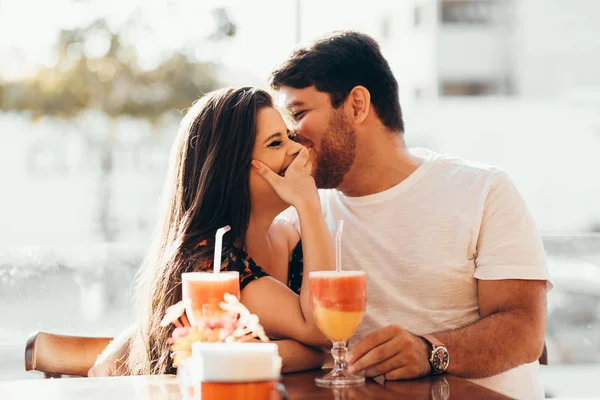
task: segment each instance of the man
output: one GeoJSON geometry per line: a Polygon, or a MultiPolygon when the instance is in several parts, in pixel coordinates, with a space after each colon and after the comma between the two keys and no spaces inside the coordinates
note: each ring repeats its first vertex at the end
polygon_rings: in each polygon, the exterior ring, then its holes
{"type": "Polygon", "coordinates": [[[300,139],[312,150],[315,180],[321,191],[323,212],[330,227],[335,227],[339,218],[345,221],[342,254],[344,269],[361,269],[367,272],[367,313],[357,336],[361,340],[350,349],[349,361],[352,372],[364,371],[367,376],[383,376],[387,379],[409,379],[429,374],[445,372],[471,379],[478,384],[516,398],[543,398],[538,361],[543,347],[546,322],[546,292],[550,287],[542,242],[523,200],[506,174],[495,168],[437,154],[427,150],[412,152],[406,148],[397,82],[377,43],[366,35],[354,32],[337,32],[296,50],[271,76],[270,84],[276,90],[295,121],[300,139]]]}

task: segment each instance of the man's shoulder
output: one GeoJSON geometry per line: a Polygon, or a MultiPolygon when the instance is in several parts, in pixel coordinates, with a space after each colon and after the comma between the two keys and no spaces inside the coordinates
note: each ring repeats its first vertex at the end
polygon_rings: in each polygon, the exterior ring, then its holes
{"type": "Polygon", "coordinates": [[[430,151],[429,157],[424,159],[430,164],[424,179],[421,179],[419,188],[431,195],[431,191],[442,193],[446,196],[458,198],[469,198],[473,200],[484,198],[493,190],[512,191],[514,187],[512,180],[506,172],[497,166],[450,155],[437,153],[430,151]]]}
{"type": "Polygon", "coordinates": [[[335,189],[320,189],[319,188],[318,193],[322,204],[325,200],[326,201],[333,196],[336,196],[338,193],[339,192],[335,189]]]}
{"type": "Polygon", "coordinates": [[[437,153],[431,151],[431,161],[436,165],[433,169],[435,173],[434,175],[443,178],[450,179],[456,183],[462,180],[479,180],[483,182],[490,182],[496,179],[501,179],[507,177],[506,172],[497,166],[450,155],[437,153]]]}
{"type": "Polygon", "coordinates": [[[481,162],[450,155],[432,152],[433,156],[432,157],[436,163],[448,169],[451,169],[466,173],[470,173],[486,175],[494,175],[500,173],[505,173],[499,167],[481,162]]]}

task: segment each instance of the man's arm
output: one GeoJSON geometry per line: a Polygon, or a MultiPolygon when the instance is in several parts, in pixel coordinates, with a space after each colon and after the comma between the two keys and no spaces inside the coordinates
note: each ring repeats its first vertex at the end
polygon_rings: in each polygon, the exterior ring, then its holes
{"type": "MultiPolygon", "coordinates": [[[[448,373],[467,378],[480,378],[492,376],[526,363],[531,363],[538,359],[543,349],[544,335],[546,323],[546,281],[532,280],[479,280],[478,289],[481,319],[470,325],[452,331],[432,333],[447,347],[450,357],[448,373]]],[[[352,371],[356,372],[364,370],[367,376],[385,375],[386,379],[410,379],[430,373],[429,359],[430,349],[426,341],[420,337],[412,334],[395,325],[391,325],[367,336],[349,352],[349,358],[352,371]]]]}
{"type": "Polygon", "coordinates": [[[546,281],[505,280],[493,281],[479,280],[478,285],[478,293],[481,319],[473,324],[453,331],[433,334],[448,348],[451,359],[447,372],[466,378],[480,378],[492,376],[524,364],[536,361],[542,354],[546,324],[546,281]]]}
{"type": "MultiPolygon", "coordinates": [[[[470,253],[475,259],[475,271],[473,276],[478,282],[477,291],[481,319],[470,325],[451,331],[431,333],[448,348],[450,358],[448,372],[464,377],[477,378],[491,376],[523,364],[535,361],[542,352],[546,319],[546,290],[549,283],[542,240],[520,194],[508,176],[502,172],[493,172],[485,189],[481,219],[475,247],[470,253]]],[[[388,326],[366,337],[349,353],[356,370],[367,369],[367,375],[385,374],[388,379],[414,378],[429,373],[429,346],[425,340],[408,332],[397,326],[388,326]]]]}

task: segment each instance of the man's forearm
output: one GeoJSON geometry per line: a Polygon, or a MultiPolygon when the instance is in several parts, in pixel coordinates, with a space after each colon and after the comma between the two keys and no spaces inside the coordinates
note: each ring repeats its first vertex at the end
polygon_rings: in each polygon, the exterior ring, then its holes
{"type": "Polygon", "coordinates": [[[277,344],[280,357],[282,358],[282,372],[284,373],[295,372],[318,368],[322,367],[326,359],[326,355],[325,353],[291,339],[286,339],[272,342],[277,344]]]}
{"type": "Polygon", "coordinates": [[[451,331],[436,333],[432,334],[439,339],[447,348],[450,355],[450,361],[447,372],[454,375],[466,378],[482,378],[496,375],[523,364],[533,362],[539,358],[543,349],[544,335],[539,328],[539,321],[531,321],[531,313],[516,311],[505,311],[492,314],[468,326],[451,331]]]}

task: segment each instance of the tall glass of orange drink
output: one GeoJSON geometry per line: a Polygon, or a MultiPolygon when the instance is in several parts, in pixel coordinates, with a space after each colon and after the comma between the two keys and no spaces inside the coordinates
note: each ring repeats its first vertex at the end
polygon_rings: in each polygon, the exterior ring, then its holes
{"type": "Polygon", "coordinates": [[[366,276],[364,271],[310,271],[309,276],[310,294],[313,314],[322,333],[334,343],[331,353],[335,362],[334,366],[331,372],[323,377],[316,378],[315,382],[321,386],[333,386],[337,387],[354,385],[364,383],[365,377],[351,374],[347,371],[347,364],[345,360],[347,352],[347,342],[356,331],[362,321],[366,307],[366,276]]]}
{"type": "Polygon", "coordinates": [[[239,272],[235,271],[225,271],[220,273],[206,272],[194,272],[182,274],[182,297],[186,305],[186,313],[191,324],[194,325],[204,317],[217,316],[223,312],[218,304],[224,300],[225,292],[240,298],[239,272]]]}

